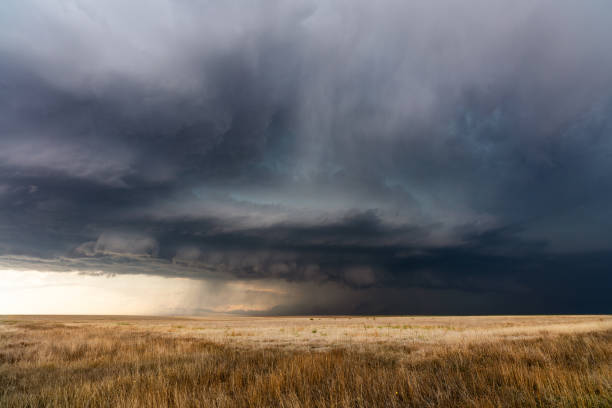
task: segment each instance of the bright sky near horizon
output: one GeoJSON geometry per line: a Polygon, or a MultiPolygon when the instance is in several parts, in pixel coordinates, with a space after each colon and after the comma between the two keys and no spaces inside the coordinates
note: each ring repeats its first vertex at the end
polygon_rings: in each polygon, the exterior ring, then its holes
{"type": "Polygon", "coordinates": [[[112,277],[100,275],[83,275],[76,272],[51,272],[0,270],[0,314],[155,314],[176,310],[180,305],[193,296],[194,288],[193,282],[187,279],[137,275],[125,275],[112,277]]]}
{"type": "Polygon", "coordinates": [[[191,279],[144,275],[123,275],[83,274],[76,272],[51,272],[6,270],[0,270],[0,314],[89,314],[168,315],[195,314],[262,311],[275,305],[269,295],[283,295],[280,291],[237,282],[219,285],[191,279]],[[258,292],[264,296],[253,296],[253,292],[258,292]]]}

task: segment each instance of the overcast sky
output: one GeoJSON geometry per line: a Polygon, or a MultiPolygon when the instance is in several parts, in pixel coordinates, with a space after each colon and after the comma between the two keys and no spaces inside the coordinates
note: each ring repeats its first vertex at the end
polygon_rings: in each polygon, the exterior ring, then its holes
{"type": "MultiPolygon", "coordinates": [[[[223,311],[272,314],[317,313],[611,313],[612,305],[612,3],[606,0],[576,1],[344,1],[57,0],[3,0],[0,5],[0,269],[14,282],[3,290],[14,295],[37,272],[75,287],[121,288],[121,295],[147,293],[168,303],[150,301],[155,313],[201,313],[223,311]],[[164,281],[175,289],[164,293],[164,281]]],[[[6,311],[39,311],[33,301],[6,311]]],[[[77,288],[71,296],[96,295],[77,288]]]]}

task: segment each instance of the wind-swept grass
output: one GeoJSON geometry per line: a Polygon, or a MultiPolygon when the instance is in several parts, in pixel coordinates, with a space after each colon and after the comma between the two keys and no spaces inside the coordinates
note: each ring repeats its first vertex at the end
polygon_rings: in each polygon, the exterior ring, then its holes
{"type": "Polygon", "coordinates": [[[185,407],[435,407],[612,407],[612,331],[606,324],[588,331],[580,330],[573,332],[569,323],[565,331],[539,331],[536,336],[492,337],[453,342],[391,342],[393,332],[410,330],[390,327],[388,338],[357,347],[342,340],[314,351],[300,347],[267,346],[248,336],[238,336],[238,343],[213,341],[199,330],[191,330],[187,320],[179,333],[175,322],[134,322],[127,326],[98,320],[92,323],[31,319],[11,324],[0,324],[0,407],[158,407],[162,406],[185,407]]]}

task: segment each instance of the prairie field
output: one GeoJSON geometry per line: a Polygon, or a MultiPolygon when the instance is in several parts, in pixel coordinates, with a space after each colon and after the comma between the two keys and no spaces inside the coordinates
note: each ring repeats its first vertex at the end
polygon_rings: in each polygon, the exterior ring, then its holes
{"type": "Polygon", "coordinates": [[[367,317],[338,316],[334,317],[141,317],[119,316],[0,316],[0,407],[412,407],[612,407],[612,315],[589,316],[367,317]]]}

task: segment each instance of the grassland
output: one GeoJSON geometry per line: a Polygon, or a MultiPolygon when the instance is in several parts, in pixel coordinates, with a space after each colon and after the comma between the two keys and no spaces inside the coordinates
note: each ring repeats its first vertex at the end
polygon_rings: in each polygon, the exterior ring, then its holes
{"type": "Polygon", "coordinates": [[[436,407],[612,407],[612,316],[397,317],[185,318],[102,317],[84,316],[0,316],[0,407],[7,407],[309,407],[436,407]]]}

